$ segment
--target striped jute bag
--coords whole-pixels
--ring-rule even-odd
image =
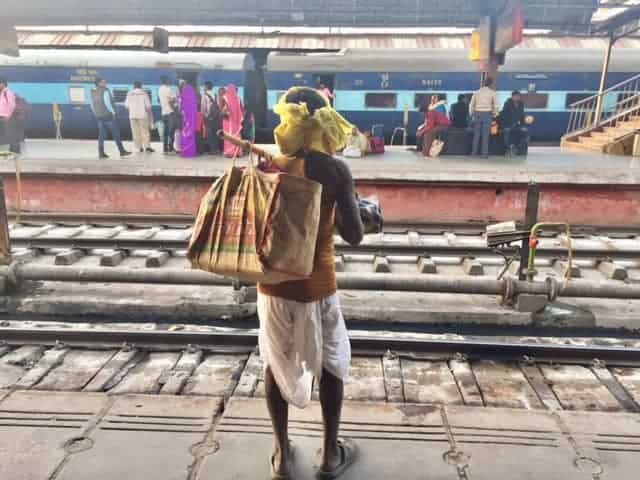
[[[233,166],[215,182],[202,200],[187,253],[193,267],[240,280],[270,284],[310,277],[313,268],[320,213],[321,185],[308,179],[281,172],[269,173],[259,170],[251,159],[249,166],[244,169]]]

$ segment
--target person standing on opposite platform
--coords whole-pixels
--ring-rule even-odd
[[[161,108],[162,121],[164,126],[163,139],[163,153],[167,154],[175,152],[174,144],[176,125],[176,115],[175,110],[176,102],[176,98],[169,85],[169,79],[165,76],[161,76],[161,85],[158,90],[158,98]]]
[[[7,81],[0,77],[0,145],[8,145],[12,143],[11,132],[11,118],[12,118],[16,108],[16,99],[14,93],[9,90]]]
[[[328,100],[330,104],[333,104],[333,98],[334,98],[333,94],[329,88],[323,83],[319,83],[319,92]]]
[[[458,101],[452,105],[450,111],[450,115],[451,125],[453,128],[464,129],[468,128],[469,122],[469,106],[467,102],[467,97],[463,94],[458,94]]]
[[[187,158],[197,156],[197,145],[196,141],[198,109],[198,97],[195,86],[189,80],[182,84],[180,91],[180,102],[181,119],[180,144],[181,156]]]
[[[499,110],[498,101],[496,91],[492,88],[494,84],[492,78],[486,78],[483,87],[473,94],[469,107],[472,117],[474,128],[473,144],[472,155],[478,155],[480,151],[480,141],[482,141],[482,156],[487,158],[489,149],[489,140],[491,124],[493,117],[497,115]]]
[[[121,158],[131,155],[131,152],[126,151],[122,143],[116,114],[111,93],[107,86],[106,80],[98,77],[95,81],[96,88],[91,91],[91,107],[98,124],[99,137],[98,142],[99,154],[99,158],[104,159],[109,158],[104,151],[104,141],[107,128],[111,131],[114,140],[119,150]]]
[[[284,156],[274,159],[276,166],[291,174],[303,176],[322,184],[321,208],[313,271],[309,279],[270,285],[258,284],[259,348],[265,367],[265,388],[267,405],[272,421],[275,437],[275,450],[269,458],[272,479],[291,478],[294,446],[288,436],[288,403],[303,409],[310,403],[314,376],[318,382],[324,425],[324,443],[319,458],[318,478],[336,478],[355,461],[358,447],[350,440],[338,438],[344,385],[350,366],[351,348],[337,293],[333,233],[335,228],[348,243],[356,245],[362,241],[364,231],[351,174],[346,164],[334,158],[335,152],[343,148],[353,127],[337,113],[317,90],[305,87],[292,87],[280,100],[275,109],[282,122],[274,131],[276,142]]]
[[[209,154],[214,155],[220,153],[220,143],[217,133],[221,126],[221,114],[218,102],[213,91],[213,85],[211,81],[206,81],[202,98],[201,109],[205,124],[206,130],[206,140],[209,146]]]
[[[129,111],[129,115],[133,140],[136,149],[141,152],[153,153],[155,151],[151,148],[150,141],[150,129],[153,124],[153,117],[149,95],[142,88],[142,83],[139,81],[135,81],[133,90],[128,92],[125,102],[125,106]]]
[[[229,84],[224,91],[224,112],[222,123],[224,132],[237,137],[241,136],[244,117],[244,109],[235,84]],[[224,145],[224,155],[230,158],[243,155],[243,149],[225,140]]]

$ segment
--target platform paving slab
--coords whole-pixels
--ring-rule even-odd
[[[447,407],[444,411],[458,452],[461,458],[466,458],[468,466],[467,473],[469,479],[478,480],[516,479],[521,480],[529,479],[562,480],[586,478],[576,471],[573,464],[574,452],[552,417],[548,413],[507,409],[484,409],[460,407]]]
[[[271,425],[264,400],[232,397],[221,415],[222,397],[145,395],[114,396],[105,394],[32,391],[15,391],[4,397],[0,389],[0,478],[14,480],[101,480],[130,479],[178,480],[231,479],[236,480],[269,478],[268,460],[273,447]],[[640,415],[630,413],[568,412],[347,401],[344,406],[341,435],[355,439],[360,449],[359,461],[341,478],[348,480],[372,479],[501,480],[623,480],[635,478],[640,460]],[[315,479],[316,452],[322,441],[321,411],[317,401],[304,410],[290,409],[290,431],[295,447],[295,480]]]
[[[438,410],[432,407],[423,407],[408,410],[409,417],[399,408],[390,404],[374,404],[346,403],[343,412],[343,435],[356,439],[360,448],[360,460],[341,478],[345,480],[366,479],[377,480],[393,478],[412,480],[424,479],[427,471],[430,479],[441,480],[459,479],[454,469],[442,461],[442,455],[449,447]],[[215,439],[219,444],[221,450],[206,458],[198,479],[219,478],[241,480],[269,478],[269,468],[268,459],[274,447],[270,424],[263,400],[234,399],[229,404],[221,421],[216,428]],[[315,454],[321,443],[322,428],[319,404],[313,403],[307,410],[290,410],[290,431],[295,447],[295,474],[291,477],[300,480],[315,480]]]
[[[600,412],[594,412],[587,415],[571,412],[558,412],[559,417],[572,433],[576,443],[575,448],[579,458],[578,463],[583,471],[600,473],[599,477],[592,476],[603,480],[633,479],[638,477],[638,470],[640,466],[640,417],[636,414],[617,414],[613,415]]]
[[[81,438],[90,427],[93,420],[108,403],[108,397],[100,394],[82,394],[47,392],[28,392],[22,391],[13,393],[0,402],[0,478],[9,480],[48,480],[68,455],[68,448],[73,439]]]
[[[58,477],[59,480],[103,480],[126,479],[182,480],[187,479],[195,458],[193,454],[206,437],[221,406],[221,399],[213,397],[180,397],[168,396],[130,395],[117,398],[109,410],[101,419],[91,437],[93,447],[70,458]]]
[[[577,480],[596,478],[586,474],[577,459],[585,450],[571,444],[572,431],[565,429],[555,413],[540,411],[527,411],[499,408],[449,407],[345,402],[341,434],[358,442],[360,453],[357,463],[342,477],[346,480],[399,478],[408,479],[523,479]],[[205,459],[199,478],[232,478],[236,480],[268,478],[268,459],[273,448],[271,426],[263,400],[233,398],[216,428],[215,439],[221,449]],[[317,449],[321,445],[322,425],[318,403],[314,403],[306,410],[291,409],[290,433],[295,446],[294,479],[313,480]],[[613,470],[621,476],[600,477],[604,479],[633,478],[624,461]],[[582,413],[567,423],[588,425],[592,414]],[[626,414],[611,414],[616,422],[637,422],[637,416]],[[631,459],[636,462],[640,461],[640,449]],[[627,426],[619,430],[624,434],[635,428]],[[617,431],[615,425],[606,431]]]

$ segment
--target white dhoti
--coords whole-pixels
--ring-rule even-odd
[[[343,380],[348,376],[351,357],[351,348],[345,323],[341,311],[337,294],[315,302],[303,303],[265,295],[259,293],[257,306],[260,323],[259,346],[265,368],[270,367],[284,400],[300,408],[306,407],[310,402],[314,377],[319,380],[324,369],[337,378]]]

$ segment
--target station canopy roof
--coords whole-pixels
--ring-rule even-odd
[[[223,32],[195,31],[172,31],[169,40],[171,50],[245,51],[249,49],[296,51],[335,51],[347,49],[461,49],[468,50],[470,46],[470,37],[468,33],[451,34],[410,32],[398,33],[345,33],[331,34],[313,29],[305,33],[296,31],[273,33],[269,32],[261,33],[234,30]],[[18,34],[18,41],[21,48],[86,49],[122,49],[127,50],[150,49],[152,45],[152,36],[150,31],[120,31],[94,28],[90,31],[54,29],[19,29]],[[604,50],[607,43],[605,38],[582,36],[557,36],[536,34],[526,35],[519,48],[546,50],[587,49]],[[616,43],[616,49],[640,49],[640,38],[625,38]]]
[[[29,0],[3,11],[2,23],[16,26],[95,25],[182,25],[313,26],[358,27],[427,27],[431,26],[476,27],[480,17],[505,5],[505,0],[264,0],[236,0],[232,2],[225,0],[155,0],[151,2],[146,0],[61,0]],[[527,28],[547,29],[559,32],[587,33],[590,29],[592,17],[604,0],[522,0]]]

